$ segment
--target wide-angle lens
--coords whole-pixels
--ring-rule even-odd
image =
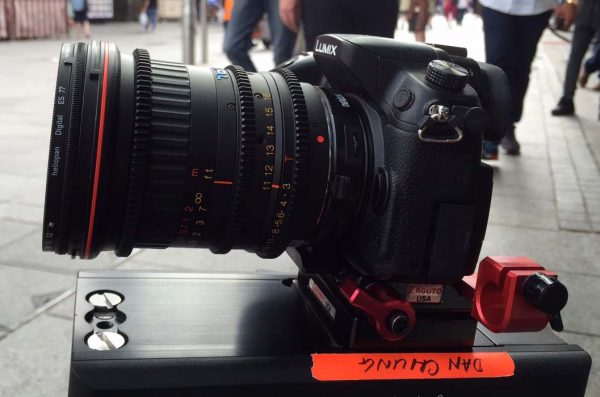
[[[219,69],[152,60],[147,51],[137,49],[132,55],[121,54],[114,44],[101,42],[63,44],[59,65],[52,124],[44,224],[43,249],[92,259],[102,250],[114,250],[120,256],[127,256],[134,247],[164,248],[171,246],[209,248],[216,253],[225,253],[232,249],[244,249],[264,257],[276,257],[290,245],[298,245],[313,238],[339,232],[340,220],[357,218],[366,193],[364,188],[369,170],[368,140],[360,121],[344,99],[309,84],[300,82],[290,70],[282,69],[261,73],[248,73],[236,66]]]

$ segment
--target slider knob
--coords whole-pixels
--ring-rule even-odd
[[[556,315],[563,309],[567,302],[568,298],[568,292],[566,287],[559,281],[555,278],[540,272],[531,275],[523,282],[522,291],[524,298],[540,310],[550,315]]]

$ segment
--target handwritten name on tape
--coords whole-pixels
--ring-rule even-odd
[[[370,380],[432,379],[459,379],[508,377],[514,375],[515,365],[509,354],[505,352],[476,352],[472,353],[383,353],[312,354],[313,365],[311,370],[313,378],[322,381]]]

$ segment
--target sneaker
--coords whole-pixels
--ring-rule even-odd
[[[515,128],[513,125],[506,133],[505,137],[501,141],[501,145],[507,155],[520,155],[520,145],[516,139],[515,132]]]
[[[557,116],[564,116],[573,115],[575,112],[573,100],[563,97],[561,97],[561,98],[556,106],[551,112],[552,115]]]
[[[481,159],[484,160],[492,161],[500,159],[499,158],[498,152],[497,150],[493,152],[490,152],[482,151]]]
[[[498,160],[499,156],[498,155],[498,144],[494,142],[489,141],[485,141],[483,142],[481,158],[484,160]]]

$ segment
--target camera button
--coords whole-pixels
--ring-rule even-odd
[[[394,106],[397,110],[402,111],[409,109],[412,105],[414,101],[415,96],[414,92],[410,89],[402,89],[394,96],[393,103]]]

